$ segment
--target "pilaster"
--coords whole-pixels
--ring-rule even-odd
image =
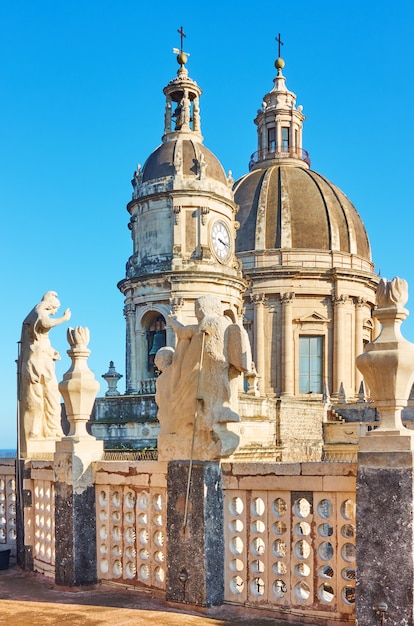
[[[364,348],[363,341],[363,328],[365,311],[366,303],[366,298],[358,297],[355,302],[355,313],[356,311],[355,320],[355,354],[358,355],[362,353]],[[360,371],[355,367],[355,385],[354,392],[357,393],[363,380],[363,377]]]
[[[281,395],[285,395],[290,396],[294,395],[294,358],[293,335],[293,303],[295,295],[293,292],[289,292],[281,294],[282,313],[282,387]]]
[[[265,389],[265,347],[264,324],[264,311],[266,298],[264,293],[255,293],[251,295],[251,300],[254,305],[254,360],[257,370],[259,379],[258,388],[260,393],[264,393]]]
[[[126,321],[126,394],[131,394],[136,393],[137,389],[136,382],[136,374],[134,369],[134,365],[136,361],[136,352],[135,329],[135,306],[131,303],[127,303],[124,308],[124,314]]]
[[[348,300],[348,296],[344,295],[333,297],[334,309],[334,381],[333,388],[335,394],[338,394],[342,382],[345,386],[346,378],[344,351],[345,311],[345,307]]]

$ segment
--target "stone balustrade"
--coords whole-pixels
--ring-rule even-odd
[[[16,538],[16,491],[15,468],[15,463],[14,459],[0,459],[0,549],[9,549],[15,550]]]

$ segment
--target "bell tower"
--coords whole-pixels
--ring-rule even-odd
[[[226,314],[234,321],[240,321],[242,313],[242,294],[247,287],[241,273],[241,266],[235,255],[235,241],[238,224],[235,220],[236,209],[232,188],[233,182],[230,171],[227,177],[216,156],[204,146],[201,131],[200,104],[201,88],[189,77],[186,65],[189,55],[183,51],[182,42],[185,33],[180,28],[181,48],[175,50],[179,67],[176,77],[169,82],[163,91],[166,99],[162,143],[148,158],[142,168],[139,164],[132,180],[133,190],[132,199],[127,206],[130,217],[129,227],[132,236],[133,250],[126,267],[126,277],[117,285],[125,297],[124,313],[126,320],[126,394],[153,393],[155,373],[153,359],[156,350],[164,345],[174,345],[174,335],[168,322],[168,315],[174,315],[183,323],[194,322],[194,301],[204,294],[213,293],[220,297]]]

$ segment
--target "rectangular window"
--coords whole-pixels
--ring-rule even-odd
[[[289,146],[290,142],[289,139],[289,131],[290,131],[289,127],[282,127],[282,151],[285,152],[289,151]]]
[[[322,393],[323,349],[323,336],[300,336],[299,341],[299,393],[303,394],[310,393]]]
[[[275,127],[273,127],[268,129],[268,151],[271,152],[275,152],[276,140],[276,131]]]

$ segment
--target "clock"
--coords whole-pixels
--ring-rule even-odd
[[[215,255],[220,262],[226,262],[231,257],[232,251],[232,246],[230,230],[226,223],[222,220],[217,220],[212,224],[211,231],[211,241],[212,249]]]

